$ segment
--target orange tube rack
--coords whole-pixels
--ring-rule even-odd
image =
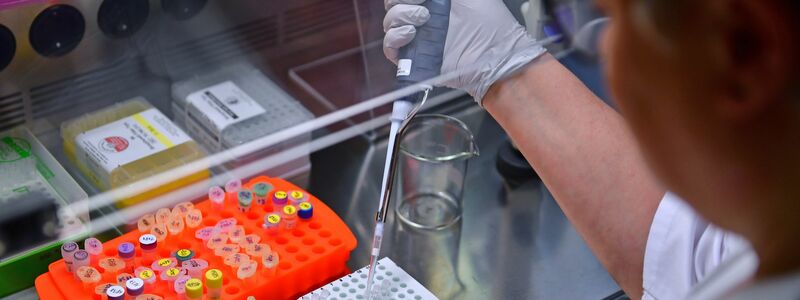
[[[255,183],[264,182],[273,185],[267,199],[276,191],[300,191],[306,194],[313,207],[313,216],[309,219],[298,219],[295,229],[288,230],[281,226],[277,233],[268,233],[262,226],[266,214],[273,212],[272,200],[265,205],[258,205],[255,200],[247,213],[240,212],[236,201],[228,195],[222,211],[215,211],[210,200],[206,199],[193,206],[202,212],[203,218],[202,224],[195,228],[186,227],[180,234],[168,236],[164,241],[158,242],[155,258],[170,257],[179,249],[190,249],[195,252],[195,258],[206,260],[211,268],[220,269],[223,273],[222,299],[246,299],[250,296],[260,299],[294,299],[350,272],[345,264],[356,245],[356,238],[343,221],[331,209],[318,199],[285,180],[261,176],[251,180],[243,187],[250,190]],[[243,281],[236,277],[236,270],[224,263],[223,258],[216,256],[213,251],[207,248],[203,241],[195,237],[195,231],[208,226],[214,226],[220,219],[237,218],[237,225],[243,225],[247,234],[257,233],[261,238],[260,243],[268,244],[280,257],[276,272],[272,273],[259,263],[256,275]],[[95,293],[93,288],[87,288],[68,272],[63,259],[50,264],[48,272],[38,277],[35,283],[36,289],[41,299],[50,300],[73,299],[105,299],[106,297]],[[136,245],[136,266],[150,266],[153,259],[145,259],[137,241],[142,233],[136,229],[103,244],[104,250],[100,257],[117,257],[117,247],[124,242],[130,242]],[[177,294],[165,284],[159,282],[144,293],[157,295],[165,299],[178,299]],[[107,278],[116,277],[102,274],[104,279],[96,285],[115,283]],[[204,293],[209,291],[201,275]],[[91,265],[103,273],[96,261]]]

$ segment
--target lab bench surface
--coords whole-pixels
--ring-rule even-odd
[[[617,292],[619,288],[588,248],[541,182],[535,179],[529,180],[514,188],[509,188],[494,166],[498,149],[507,139],[503,131],[495,121],[468,99],[463,99],[461,104],[439,112],[454,116],[465,122],[475,135],[481,155],[470,162],[465,183],[462,221],[452,228],[434,232],[421,232],[406,227],[390,214],[382,254],[391,258],[441,299],[602,299]],[[328,203],[348,224],[357,237],[359,243],[348,264],[353,270],[368,265],[370,245],[387,140],[379,131],[376,138],[357,138],[322,151],[312,156],[312,173],[310,191]]]

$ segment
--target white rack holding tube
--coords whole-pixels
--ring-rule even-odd
[[[383,289],[378,294],[372,297],[372,300],[398,299],[419,300],[438,300],[438,298],[429,291],[390,259],[385,257],[379,260],[376,269],[375,284],[373,284],[373,289]],[[364,267],[350,274],[332,282],[299,298],[301,300],[333,300],[366,299],[365,295],[368,267]],[[388,282],[388,287],[383,284]]]

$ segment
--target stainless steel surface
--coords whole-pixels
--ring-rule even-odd
[[[399,228],[393,213],[389,215],[384,245],[385,253],[411,274],[414,270],[427,278],[416,278],[441,299],[601,299],[620,290],[590,251],[549,194],[538,181],[530,181],[515,189],[507,189],[494,167],[495,153],[506,137],[501,128],[487,115],[467,99],[463,99],[458,107],[437,111],[457,117],[466,123],[474,133],[483,155],[471,162],[465,185],[463,219],[459,228],[431,236],[416,236],[418,247],[392,252],[394,248],[407,247],[393,237],[394,232],[405,228]],[[359,137],[312,155],[312,173],[310,191],[323,200],[344,218],[357,237],[359,243],[348,264],[353,270],[368,265],[370,242],[387,143],[384,130],[384,137],[370,141]],[[408,258],[427,256],[425,265],[408,264]]]

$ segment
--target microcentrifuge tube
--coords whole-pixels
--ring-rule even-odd
[[[136,272],[135,270],[135,274],[138,278],[142,279],[145,284],[147,290],[152,290],[156,281],[156,276],[155,272],[151,269],[146,267],[138,267]]]
[[[186,225],[190,228],[195,228],[201,225],[203,218],[202,212],[198,209],[192,209],[185,217]]]
[[[174,267],[177,263],[176,262],[173,258],[163,258],[153,262],[151,266],[152,269],[160,273],[163,273],[164,271]]]
[[[216,247],[214,250],[214,254],[217,256],[224,258],[235,253],[241,252],[240,251],[240,246],[235,244],[227,244]]]
[[[67,242],[62,245],[61,250],[62,258],[64,259],[67,271],[71,273],[74,272],[73,265],[73,255],[75,251],[79,250],[77,243],[73,242]]]
[[[271,252],[271,248],[269,245],[265,244],[253,244],[245,247],[245,251],[248,255],[256,257],[262,257],[266,254],[270,253]]]
[[[139,237],[139,244],[142,251],[142,255],[144,259],[148,260],[154,259],[157,247],[157,239],[155,235],[149,234],[144,234]]]
[[[176,251],[174,256],[177,260],[178,264],[182,264],[184,262],[193,258],[194,258],[195,254],[193,250],[187,249],[180,249]]]
[[[250,262],[250,258],[248,255],[241,253],[235,253],[224,257],[224,262],[225,264],[234,268],[237,268],[243,264],[248,263]]]
[[[106,289],[106,295],[108,300],[124,300],[125,298],[125,289],[122,287],[118,285],[112,285]]]
[[[155,224],[155,216],[152,214],[146,214],[139,219],[137,223],[138,230],[143,233],[148,233]]]
[[[194,204],[191,202],[186,201],[179,203],[177,203],[173,210],[173,214],[174,214],[176,210],[182,217],[185,217],[193,208],[194,210]]]
[[[195,238],[199,239],[205,242],[206,241],[211,238],[215,228],[210,226],[199,229],[195,233]]]
[[[238,203],[238,205],[240,212],[248,212],[253,201],[253,194],[251,191],[245,190],[240,190],[237,195]]]
[[[213,210],[220,213],[224,208],[224,203],[226,195],[222,188],[214,186],[209,189],[208,194],[209,198],[211,201]]]
[[[137,277],[138,278],[132,278],[127,280],[125,284],[128,296],[132,299],[137,296],[143,294],[145,288],[145,284],[143,280]]]
[[[208,288],[208,298],[211,300],[216,300],[221,299],[221,294],[222,289],[221,288],[223,284],[223,275],[221,271],[217,269],[209,269],[205,274],[205,281]]]
[[[288,201],[288,194],[284,191],[276,191],[275,193],[274,191],[272,198],[272,202],[274,207],[274,211],[279,212],[280,212],[287,203]]]
[[[242,239],[243,239],[245,235],[245,231],[244,226],[240,225],[236,225],[229,233],[229,238],[231,242],[239,244]]]
[[[103,243],[96,238],[90,237],[92,238],[87,238],[84,242],[84,248],[88,253],[90,257],[90,263],[96,263],[99,257],[103,251]]]
[[[166,283],[169,288],[173,288],[174,287],[174,283],[178,278],[181,274],[181,270],[173,267],[173,268],[166,269],[166,270],[162,272],[160,278],[161,280],[166,282]]]
[[[101,283],[103,284],[96,285],[94,289],[95,294],[103,296],[106,296],[106,291],[111,287],[115,285],[111,283]]]
[[[178,300],[179,299],[187,299],[185,298],[186,288],[186,282],[187,282],[192,278],[189,276],[184,274],[180,274],[174,281],[172,285],[173,290],[176,292]]]
[[[307,201],[307,195],[304,193],[300,191],[296,190],[289,192],[289,199],[291,204],[294,205],[298,205],[299,203]]]
[[[219,220],[215,226],[219,231],[223,233],[227,233],[234,228],[234,227],[237,223],[237,220],[234,218],[226,218],[226,219]]]
[[[185,282],[184,286],[186,293],[186,298],[193,300],[198,300],[202,299],[203,295],[203,285],[200,280],[195,278],[191,278]]]
[[[87,251],[83,250],[78,250],[74,252],[73,253],[73,269],[77,270],[79,268],[85,266],[90,266],[91,262],[90,257]],[[76,279],[78,279],[79,274],[75,272],[72,273],[74,274]]]
[[[86,291],[91,291],[94,287],[101,279],[101,273],[93,267],[87,266],[82,266],[76,269],[76,274],[78,274],[78,279],[82,282],[83,286]]]
[[[170,209],[168,208],[161,208],[156,211],[155,217],[156,223],[157,224],[162,224],[166,225],[169,220],[170,215],[172,214]]]
[[[257,276],[254,276],[257,270],[258,265],[258,261],[249,261],[243,263],[238,267],[237,274],[237,278],[245,281],[245,283],[254,284],[256,280]]]
[[[182,217],[178,214],[174,214],[170,216],[170,219],[167,227],[170,235],[178,235],[184,230],[185,226],[183,217]]]
[[[239,242],[241,246],[246,248],[247,246],[257,244],[260,242],[261,238],[259,235],[252,233],[254,234],[249,234],[243,237]]]
[[[267,183],[261,182],[260,182],[253,185],[253,191],[255,195],[256,203],[259,205],[263,205],[267,204],[267,196],[269,192],[273,189],[273,186]]]
[[[138,296],[133,300],[162,300],[164,299],[160,296],[152,294],[143,294]]]
[[[279,263],[279,257],[278,253],[274,251],[270,251],[270,252],[265,254],[262,258],[262,264],[267,271],[270,276],[274,275],[276,270]]]
[[[226,233],[219,232],[217,233],[212,234],[212,236],[206,243],[207,248],[213,250],[217,248],[226,244],[228,240],[228,234]]]
[[[194,278],[198,278],[202,275],[203,271],[208,268],[209,264],[208,262],[202,259],[193,258],[182,263],[182,268],[186,270],[190,276]]]
[[[238,192],[242,187],[242,183],[240,179],[235,179],[235,178],[226,182],[225,187],[226,192]]]
[[[273,213],[271,213],[266,215],[264,221],[264,225],[265,231],[269,234],[277,234],[280,226],[281,219],[280,215]]]
[[[126,269],[132,272],[134,270],[135,248],[134,244],[129,242],[123,242],[118,247],[118,254],[120,258],[124,261],[126,265]]]
[[[166,224],[157,224],[152,227],[150,234],[151,233],[154,237],[155,236],[158,242],[162,242],[166,239],[168,235],[167,226]]]
[[[285,229],[290,230],[295,229],[297,222],[297,208],[293,205],[287,205],[283,207],[281,217],[283,221],[284,227]]]
[[[98,265],[102,268],[106,274],[115,275],[121,270],[125,269],[125,262],[121,259],[117,257],[107,257],[99,260]]]
[[[121,273],[116,276],[116,283],[120,285],[121,286],[125,286],[125,283],[130,279],[135,277],[134,275],[127,273]]]
[[[298,206],[298,217],[302,220],[308,220],[312,218],[313,214],[313,207],[311,203],[309,202],[301,202]]]

